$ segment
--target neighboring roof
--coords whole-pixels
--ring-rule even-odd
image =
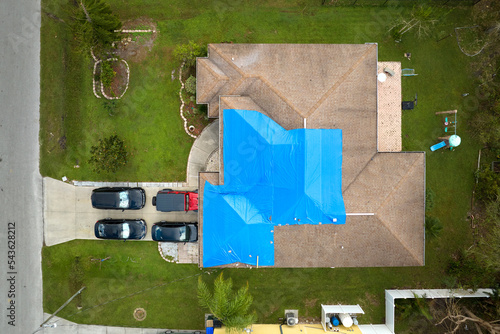
[[[347,213],[371,213],[371,216],[348,216],[345,225],[320,225],[280,226],[275,229],[275,267],[410,266],[424,265],[425,157],[423,152],[403,153],[380,153],[378,148],[381,134],[388,133],[389,140],[380,149],[396,152],[400,144],[400,121],[389,122],[391,117],[397,118],[399,114],[379,119],[378,107],[394,106],[397,96],[377,106],[377,73],[381,71],[377,63],[377,44],[345,45],[309,44],[209,44],[207,58],[199,58],[197,62],[197,103],[208,103],[209,117],[219,117],[221,135],[220,142],[221,167],[219,181],[224,184],[223,143],[224,124],[222,115],[224,109],[254,109],[270,117],[285,129],[308,128],[343,129],[342,189]]]
[[[280,326],[280,324],[252,324],[251,329],[252,333],[257,334],[278,334],[282,333],[291,334],[324,334],[325,332],[321,324],[318,324],[302,322],[301,318],[298,325],[292,326]],[[340,324],[337,328],[341,330],[341,333],[345,333],[349,330],[349,334],[364,334],[356,325],[351,326],[350,328],[346,328],[341,325]],[[224,334],[226,330],[224,326],[220,328],[214,328],[214,334]],[[303,316],[300,313],[299,317]]]

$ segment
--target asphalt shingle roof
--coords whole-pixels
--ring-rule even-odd
[[[219,117],[221,134],[220,143],[221,168],[218,182],[223,183],[222,113],[224,109],[240,109],[257,110],[270,117],[286,129],[303,128],[339,128],[343,130],[343,150],[342,189],[347,213],[373,213],[369,216],[348,216],[346,225],[298,225],[277,227],[275,233],[275,267],[355,267],[378,266],[412,266],[424,264],[425,169],[425,156],[423,152],[405,152],[383,153],[378,151],[378,141],[382,138],[382,151],[397,151],[400,147],[400,121],[391,121],[389,126],[383,127],[391,120],[385,115],[380,117],[377,108],[393,105],[400,97],[396,96],[381,106],[377,106],[377,73],[381,72],[377,59],[377,44],[209,44],[208,57],[197,59],[197,102],[207,104],[209,117]],[[387,94],[394,90],[385,86]],[[396,107],[395,112],[392,117],[398,117]],[[394,67],[398,64],[386,63]]]

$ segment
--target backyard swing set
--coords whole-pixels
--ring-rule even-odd
[[[457,118],[457,110],[453,110],[449,111],[442,111],[434,113],[437,115],[444,115],[442,120],[443,128],[446,134],[451,134],[443,137],[437,137],[440,142],[430,147],[430,151],[435,151],[441,148],[445,147],[451,150],[456,147],[460,145],[462,139],[456,134]],[[453,134],[449,133],[453,132]]]

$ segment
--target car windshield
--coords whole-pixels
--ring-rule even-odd
[[[122,229],[120,238],[126,239],[129,238],[130,234],[130,225],[127,223],[123,223],[122,225]]]
[[[99,236],[104,237],[105,235],[105,225],[103,224],[99,224],[98,228]]]
[[[129,196],[128,191],[123,191],[119,193],[119,208],[127,208],[130,206],[129,203]]]
[[[179,239],[180,241],[184,241],[188,240],[188,234],[189,234],[188,230],[186,226],[183,226],[179,228]]]

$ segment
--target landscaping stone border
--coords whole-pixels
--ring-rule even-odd
[[[179,80],[181,84],[181,87],[179,93],[179,97],[181,102],[180,111],[180,115],[184,122],[184,128],[186,133],[193,138],[197,139],[197,136],[193,134],[189,131],[189,127],[187,123],[187,120],[183,114],[183,110],[185,103],[182,96],[182,92],[184,88],[184,83],[182,80],[182,72],[185,65],[185,61],[183,61],[180,67],[179,72]]]
[[[125,60],[116,58],[109,58],[105,60],[107,61],[111,60],[113,61],[117,61],[119,60],[125,63],[126,67],[127,77],[127,81],[125,89],[122,94],[118,97],[111,97],[105,94],[104,89],[102,82],[100,82],[100,91],[105,98],[109,100],[118,99],[122,98],[126,91],[128,90],[130,78],[130,69],[128,64]],[[96,97],[97,98],[101,98],[97,92],[96,87],[97,83],[95,79],[98,64],[102,62],[102,60],[99,60],[94,54],[92,48],[91,50],[91,55],[94,61],[93,74],[92,78],[93,84],[93,92]]]
[[[129,83],[130,71],[128,63],[125,60],[116,58],[109,58],[105,60],[108,61],[117,61],[119,60],[125,63],[126,67],[127,77],[127,81],[125,89],[122,94],[118,97],[111,97],[105,94],[104,90],[104,86],[101,80],[100,84],[101,88],[101,92],[104,97],[109,100],[120,99],[125,93],[128,89]],[[94,75],[95,77],[95,73],[94,71]]]
[[[177,263],[178,261],[178,246],[175,244],[158,242],[158,249],[159,253],[163,260],[170,263]]]
[[[149,187],[172,188],[181,188],[189,186],[186,182],[109,182],[87,181],[79,181],[75,180],[71,182],[76,186],[87,187]]]

